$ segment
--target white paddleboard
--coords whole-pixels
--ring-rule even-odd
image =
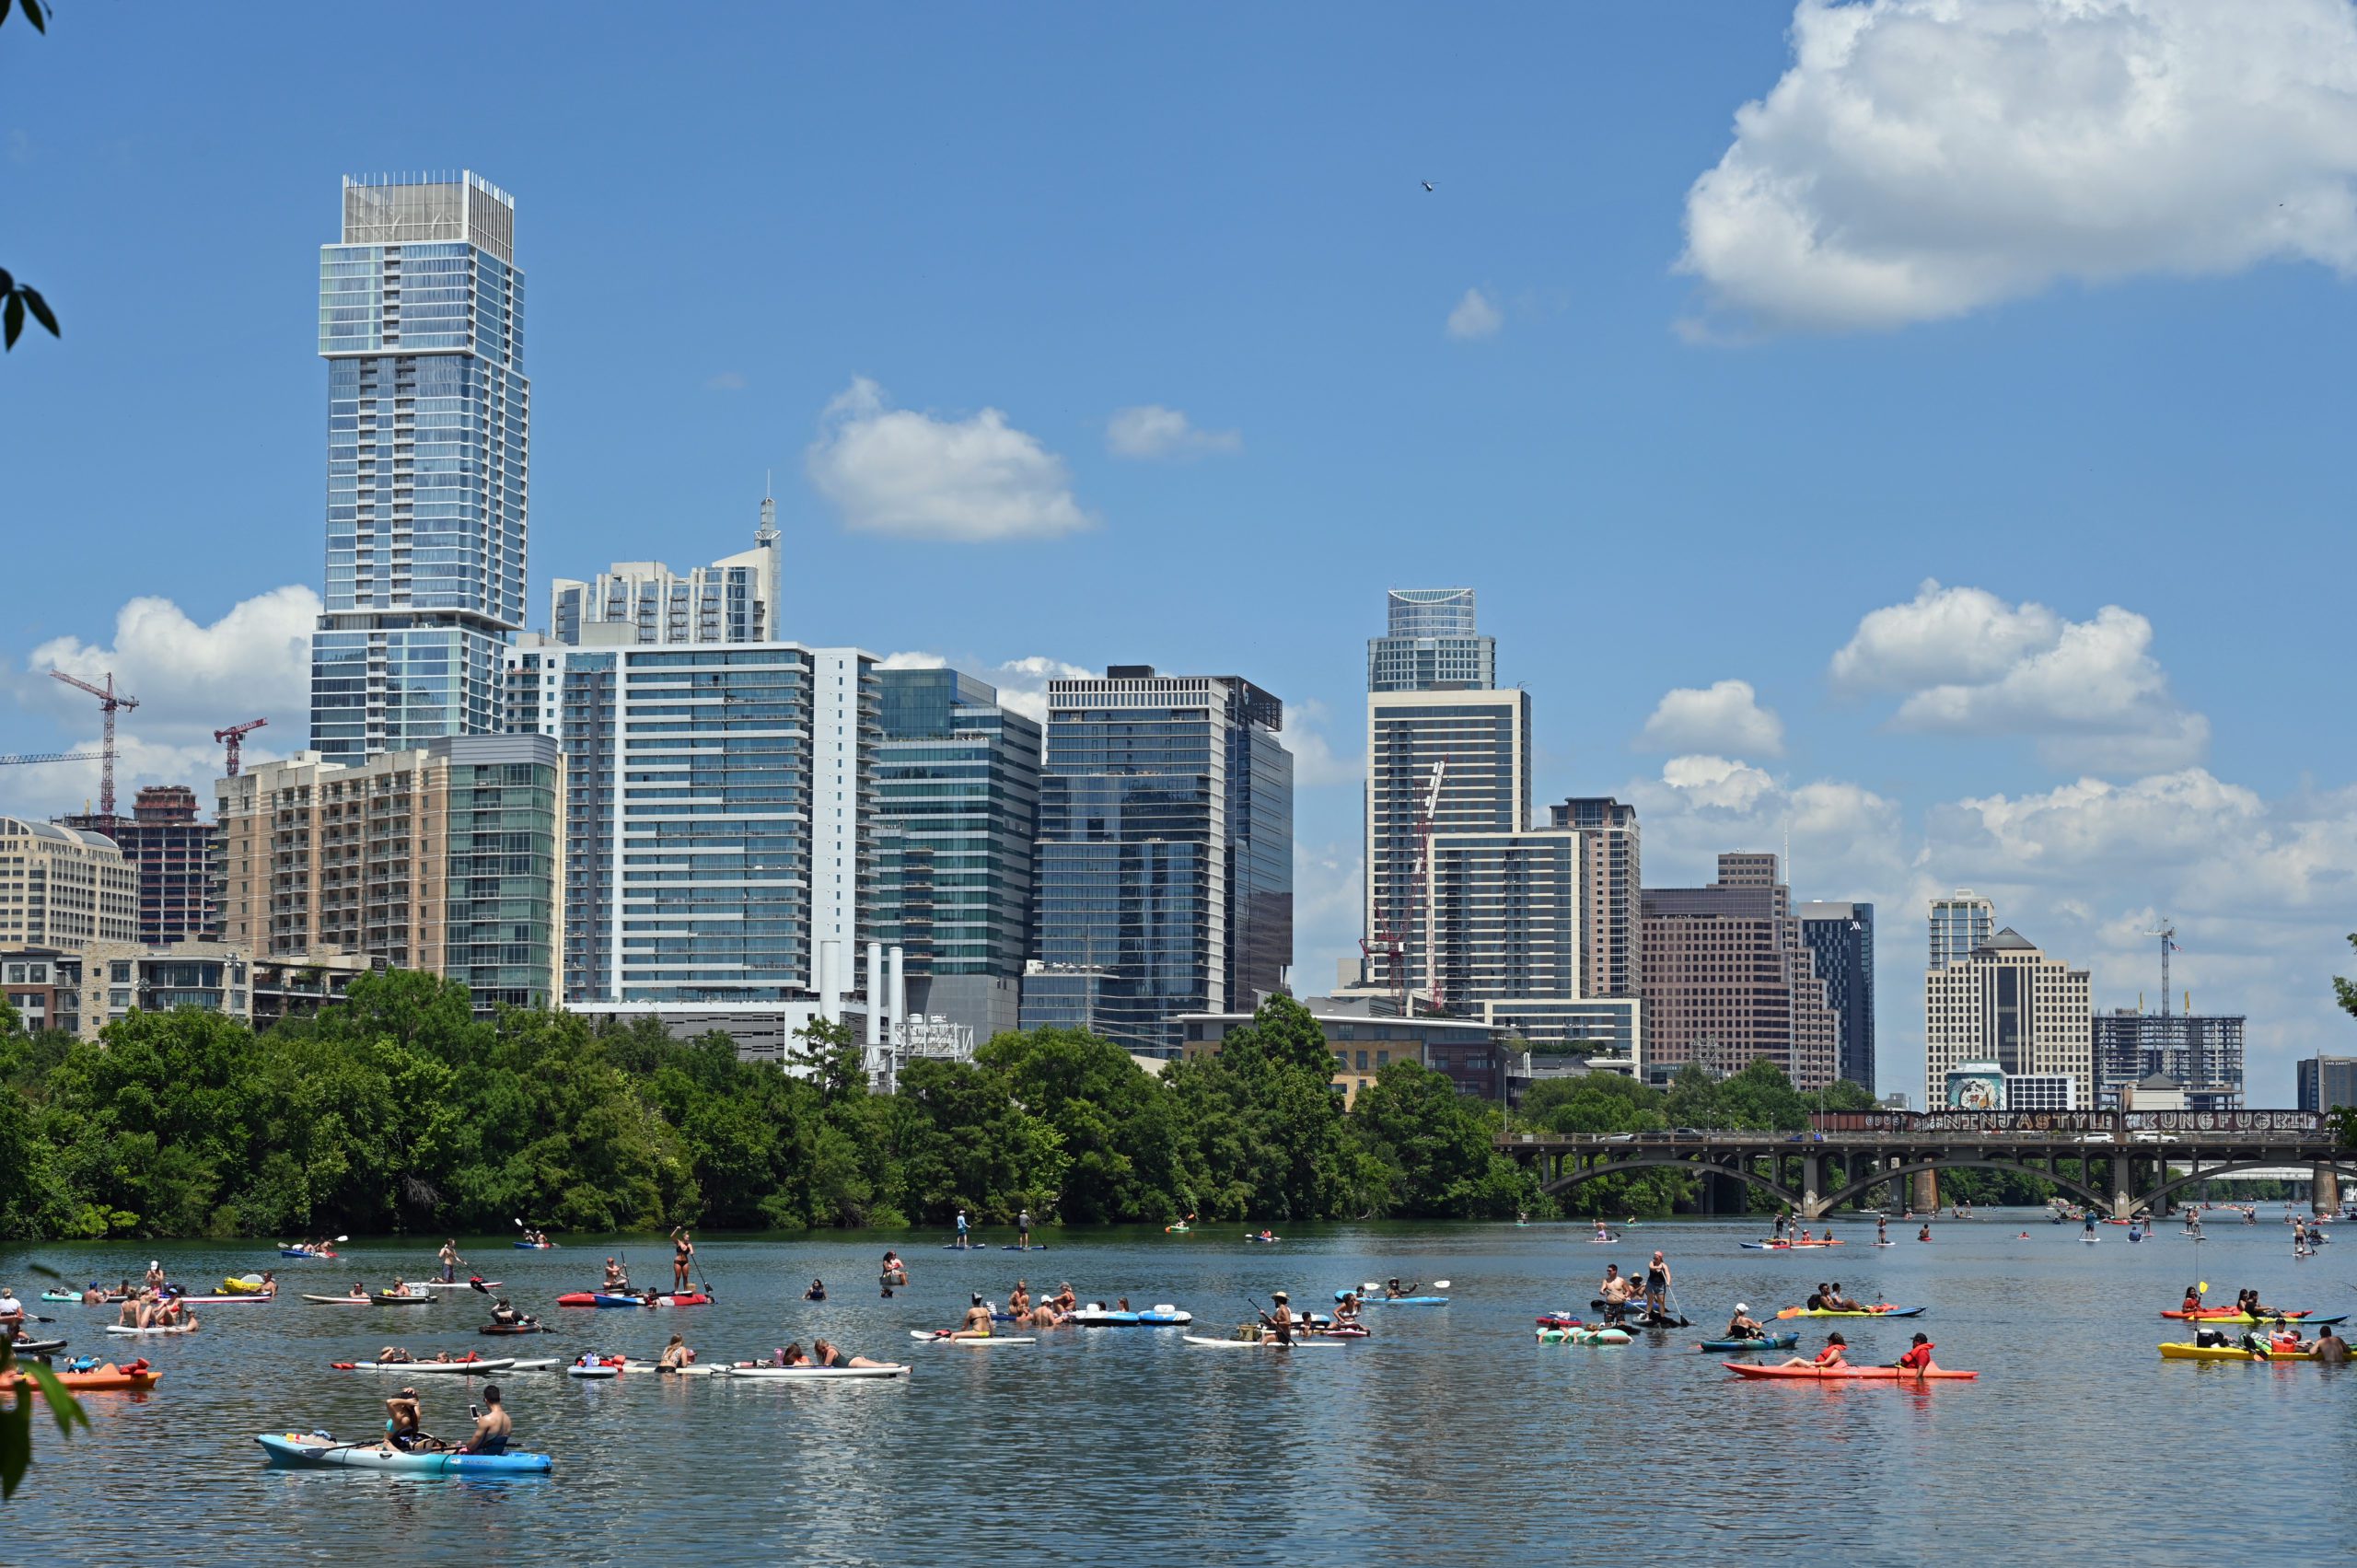
[[[438,1362],[382,1363],[363,1361],[353,1364],[354,1369],[408,1374],[443,1374],[470,1376],[509,1370],[516,1365],[511,1359],[499,1358],[470,1362],[442,1363]]]
[[[895,1364],[877,1367],[820,1366],[802,1367],[733,1367],[724,1369],[729,1376],[776,1381],[818,1380],[857,1378],[891,1378],[910,1376],[911,1368],[905,1365]]]
[[[913,1340],[934,1343],[970,1345],[1036,1345],[1037,1338],[994,1335],[975,1337],[971,1336],[942,1335],[922,1330],[909,1330],[910,1336]]]
[[[1297,1340],[1289,1347],[1279,1347],[1275,1342],[1267,1340],[1246,1340],[1212,1338],[1189,1334],[1183,1337],[1185,1342],[1198,1347],[1239,1349],[1251,1348],[1340,1348],[1343,1341],[1329,1339]]]

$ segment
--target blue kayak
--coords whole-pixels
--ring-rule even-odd
[[[1446,1305],[1450,1298],[1446,1296],[1422,1295],[1418,1296],[1387,1297],[1377,1295],[1363,1295],[1359,1297],[1362,1306],[1387,1305]],[[1339,1291],[1334,1294],[1334,1299],[1339,1302],[1353,1292]]]
[[[515,1249],[549,1249],[553,1248],[555,1244],[542,1242],[539,1243],[518,1240],[511,1244]]]
[[[552,1460],[545,1455],[518,1452],[491,1455],[393,1450],[375,1439],[364,1445],[337,1444],[322,1434],[257,1434],[272,1464],[302,1468],[344,1468],[408,1473],[474,1475],[542,1473],[552,1469]]]
[[[1701,1342],[1698,1348],[1703,1352],[1719,1353],[1740,1353],[1766,1350],[1787,1350],[1795,1346],[1799,1336],[1796,1332],[1786,1332],[1759,1338],[1731,1340],[1712,1340]]]

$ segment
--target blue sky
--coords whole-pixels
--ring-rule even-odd
[[[1701,880],[1717,849],[1794,847],[1799,896],[1879,901],[1885,1086],[1920,1093],[1922,900],[1956,885],[1997,896],[2001,919],[2095,973],[2099,1006],[2157,1000],[2151,917],[2175,916],[2196,1005],[2252,1015],[2254,1103],[2289,1103],[2292,1056],[2357,1044],[2328,994],[2357,901],[2357,758],[2340,716],[2351,325],[2357,31],[2344,0],[2270,0],[2222,32],[2191,3],[2121,0],[2068,20],[2039,0],[1946,22],[1928,5],[1497,8],[1469,17],[1399,7],[726,9],[455,7],[249,19],[66,1],[46,37],[0,29],[0,262],[46,291],[66,328],[0,360],[0,527],[18,588],[0,633],[7,751],[78,745],[95,727],[41,668],[117,668],[149,704],[125,724],[134,781],[209,777],[211,726],[268,712],[267,751],[301,738],[300,631],[320,577],[325,373],[315,351],[316,247],[334,238],[343,173],[470,167],[516,193],[532,410],[532,581],[651,555],[682,566],[743,547],[771,471],[789,547],[788,630],[807,640],[940,656],[1025,689],[1050,662],[1245,673],[1288,700],[1303,760],[1300,983],[1322,988],[1354,935],[1364,652],[1388,586],[1474,585],[1505,677],[1536,692],[1542,799],[1609,791],[1640,801],[1650,882]],[[0,808],[45,813],[90,791],[87,769],[0,773]],[[2154,60],[2170,88],[2156,106],[2126,87]]]

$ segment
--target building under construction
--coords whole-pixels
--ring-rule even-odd
[[[150,946],[189,940],[214,940],[218,928],[213,894],[211,859],[215,835],[212,824],[201,819],[195,791],[185,785],[143,786],[129,818],[86,812],[59,819],[63,826],[110,838],[135,873],[138,885],[138,941]]]
[[[2239,1109],[2243,1107],[2246,1016],[2144,1011],[2124,1008],[2094,1015],[2092,1043],[2098,1109],[2119,1109],[2120,1091],[2156,1072],[2182,1086],[2188,1109],[2198,1111]]]

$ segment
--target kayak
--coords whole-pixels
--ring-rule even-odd
[[[1584,1326],[1540,1327],[1535,1333],[1539,1343],[1567,1343],[1597,1346],[1614,1346],[1631,1344],[1633,1337],[1625,1330],[1618,1328],[1594,1328]]]
[[[278,1254],[284,1259],[310,1259],[331,1260],[338,1256],[333,1250],[322,1251],[306,1249],[289,1248],[281,1248]]]
[[[356,1361],[352,1363],[331,1363],[332,1369],[470,1376],[507,1370],[516,1365],[514,1358],[481,1358],[448,1362],[429,1361],[392,1362]]]
[[[375,1305],[373,1299],[366,1295],[333,1295],[305,1294],[300,1296],[303,1301],[317,1304],[362,1307]]]
[[[266,1285],[260,1276],[249,1276],[240,1277],[225,1277],[220,1286],[223,1292],[235,1295],[245,1295],[263,1292],[273,1287]]]
[[[173,1327],[157,1327],[140,1328],[117,1324],[105,1326],[104,1332],[113,1335],[133,1336],[180,1334],[196,1331],[196,1324]]]
[[[536,1323],[501,1324],[494,1323],[480,1326],[477,1330],[479,1334],[499,1336],[553,1332],[553,1329]]]
[[[2256,1351],[2247,1351],[2237,1344],[2163,1344],[2161,1361],[2315,1361],[2315,1351],[2278,1351],[2270,1346],[2264,1357]]]
[[[620,1376],[621,1368],[600,1362],[589,1365],[569,1364],[564,1369],[567,1375],[577,1378],[593,1379],[610,1379]]]
[[[1293,1349],[1314,1348],[1339,1348],[1340,1341],[1314,1339],[1295,1341],[1289,1347],[1272,1339],[1254,1339],[1215,1338],[1189,1334],[1184,1336],[1184,1343],[1203,1348],[1279,1348]]]
[[[335,1445],[323,1433],[257,1435],[257,1440],[273,1464],[310,1468],[344,1468],[424,1474],[511,1474],[548,1472],[552,1461],[545,1455],[519,1452],[493,1455],[395,1450],[377,1441],[363,1445]]]
[[[1038,1343],[1035,1337],[988,1335],[980,1336],[955,1332],[941,1333],[921,1330],[908,1330],[911,1340],[935,1343],[986,1346],[991,1345],[1029,1345]]]
[[[1242,1239],[1248,1243],[1260,1243],[1272,1244],[1282,1241],[1283,1237],[1264,1237],[1248,1234]]]
[[[1795,1331],[1752,1339],[1721,1339],[1702,1342],[1697,1347],[1699,1351],[1724,1353],[1740,1353],[1763,1350],[1789,1350],[1796,1344],[1799,1336]]]
[[[2236,1307],[2205,1308],[2190,1313],[2181,1310],[2164,1310],[2160,1315],[2165,1318],[2191,1321],[2248,1324],[2256,1321],[2268,1322],[2285,1320],[2323,1323],[2342,1321],[2342,1318],[2316,1318],[2309,1309],[2271,1313],[2261,1318],[2254,1319]]]
[[[511,1244],[515,1249],[552,1249],[556,1244],[548,1242],[533,1242],[518,1240]]]
[[[2254,1318],[2245,1314],[2236,1313],[2229,1315],[2206,1316],[2195,1321],[2203,1324],[2236,1327],[2257,1327],[2293,1321],[2305,1326],[2337,1325],[2346,1320],[2348,1315],[2311,1316],[2305,1314],[2288,1314]]]
[[[1779,1310],[1778,1318],[1910,1318],[1922,1315],[1926,1307],[1888,1307],[1855,1311],[1802,1308],[1789,1308]]]
[[[559,1304],[571,1306],[588,1305],[602,1308],[664,1307],[691,1307],[710,1304],[711,1297],[700,1292],[684,1295],[661,1294],[651,1303],[638,1295],[599,1293],[591,1293],[586,1303],[566,1297],[559,1297]]]
[[[1363,1326],[1355,1324],[1324,1324],[1313,1322],[1306,1332],[1318,1337],[1339,1339],[1362,1339],[1370,1337],[1370,1330]]]
[[[218,1295],[180,1295],[169,1299],[191,1305],[215,1306],[250,1304],[265,1304],[273,1299],[273,1293]]]
[[[1840,1238],[1820,1241],[1793,1242],[1761,1241],[1740,1242],[1738,1246],[1750,1249],[1812,1249],[1847,1244]]]
[[[1361,1295],[1361,1306],[1387,1305],[1446,1305],[1451,1299],[1447,1296],[1424,1295],[1388,1297],[1378,1295]],[[1352,1292],[1339,1291],[1334,1294],[1334,1299],[1340,1301]]]
[[[1933,1366],[1918,1371],[1905,1371],[1890,1366],[1839,1365],[1827,1367],[1808,1366],[1759,1366],[1729,1362],[1723,1365],[1735,1376],[1755,1379],[1791,1378],[1812,1380],[1879,1380],[1914,1382],[1932,1380],[1972,1380],[1980,1376],[1977,1371],[1959,1371]]]
[[[71,1392],[114,1391],[143,1391],[154,1388],[162,1374],[136,1363],[133,1368],[123,1368],[109,1363],[87,1372],[57,1372],[52,1375]],[[14,1372],[0,1377],[0,1394],[22,1391],[41,1392],[40,1384]]]
[[[893,1364],[873,1367],[832,1366],[773,1366],[718,1367],[710,1369],[712,1375],[724,1375],[735,1377],[780,1381],[865,1378],[892,1378],[911,1376],[912,1368],[907,1365]],[[688,1368],[688,1372],[702,1372],[702,1368]]]

